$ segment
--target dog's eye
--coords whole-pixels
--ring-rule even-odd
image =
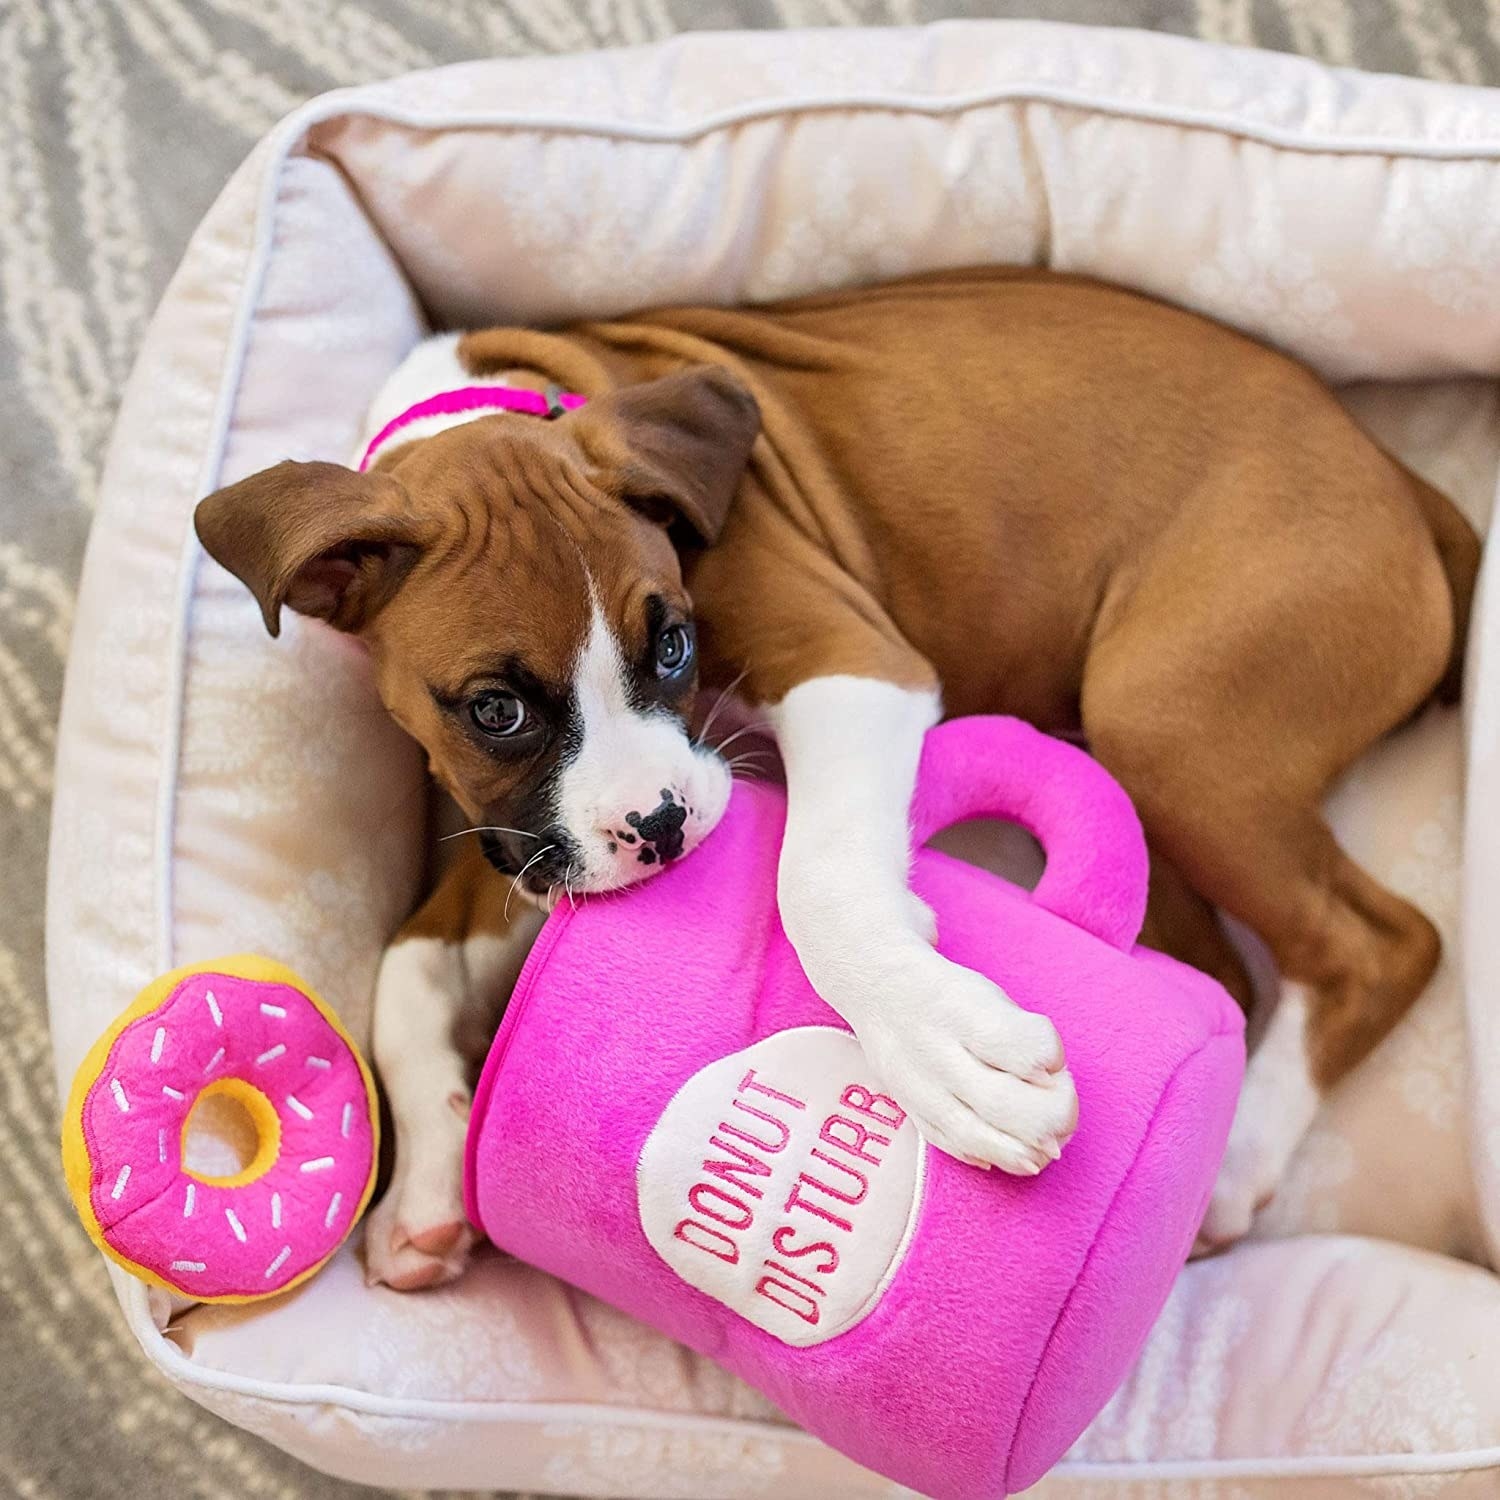
[[[694,652],[694,640],[691,626],[684,624],[674,624],[663,629],[656,639],[655,656],[657,676],[664,678],[675,676],[686,670],[692,660]]]
[[[474,723],[485,734],[494,737],[508,737],[517,734],[528,722],[527,710],[521,699],[514,694],[498,691],[488,691],[476,695],[470,703],[469,712]]]

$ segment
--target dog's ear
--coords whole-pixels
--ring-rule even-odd
[[[738,378],[721,367],[704,365],[615,391],[593,400],[572,415],[586,450],[610,472],[624,500],[655,521],[684,523],[700,542],[711,543],[718,538],[760,428],[760,411],[752,394]]]
[[[386,602],[431,538],[430,527],[419,518],[403,485],[382,472],[361,474],[336,463],[286,461],[208,496],[197,505],[194,525],[206,551],[254,593],[271,636],[279,635],[281,605],[325,620],[344,631],[358,631]]]

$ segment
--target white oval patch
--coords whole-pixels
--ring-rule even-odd
[[[784,1030],[706,1066],[673,1096],[642,1148],[637,1173],[640,1217],[649,1242],[679,1277],[789,1345],[806,1348],[847,1331],[873,1309],[904,1259],[920,1204],[926,1146],[902,1110],[871,1081],[861,1049],[851,1033],[828,1026]]]

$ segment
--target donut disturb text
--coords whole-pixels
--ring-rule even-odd
[[[804,1027],[778,1034],[700,1071],[674,1097],[642,1150],[639,1177],[643,1226],[654,1247],[682,1278],[786,1343],[806,1347],[843,1332],[871,1310],[898,1267],[919,1198],[923,1144],[899,1106],[870,1083],[862,1054],[852,1035],[831,1027]]]

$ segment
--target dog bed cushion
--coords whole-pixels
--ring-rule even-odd
[[[954,23],[919,31],[695,36],[640,52],[468,64],[313,101],[273,132],[235,177],[192,240],[128,387],[85,568],[60,735],[49,898],[49,987],[58,1076],[64,1081],[118,1010],[158,972],[231,949],[262,950],[304,973],[363,1041],[379,948],[415,898],[423,867],[422,757],[381,713],[359,645],[301,618],[270,642],[245,591],[199,555],[189,521],[201,494],[284,457],[346,459],[374,389],[428,327],[594,315],[677,299],[759,299],[967,261],[1027,261],[1096,274],[1200,308],[1293,350],[1342,383],[1362,418],[1484,521],[1500,463],[1500,254],[1500,95],[1329,71],[1301,61],[1144,35],[1023,23]],[[1495,673],[1500,607],[1486,583],[1477,616],[1465,717],[1435,710],[1364,760],[1335,795],[1334,816],[1354,852],[1433,914],[1449,943],[1444,969],[1409,1020],[1329,1104],[1253,1243],[1185,1271],[1132,1377],[1038,1495],[1312,1499],[1394,1484],[1396,1493],[1490,1494],[1500,1453],[1500,1285],[1470,1264],[1500,1246],[1500,1069],[1496,1057],[1500,939],[1481,902],[1500,874],[1500,732]],[[367,1286],[349,1247],[310,1283],[263,1307],[184,1309],[117,1272],[123,1311],[149,1358],[194,1399],[332,1472],[385,1485],[521,1488],[616,1496],[891,1496],[893,1489],[800,1433],[718,1368],[547,1277],[490,1253],[455,1287],[411,1297]],[[1459,981],[1458,916],[1472,908]]]

